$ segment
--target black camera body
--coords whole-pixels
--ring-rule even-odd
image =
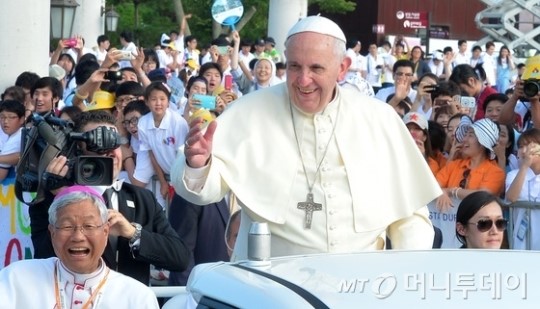
[[[540,79],[526,79],[528,80],[524,80],[524,93],[527,98],[530,98],[536,96],[540,91]]]
[[[116,82],[122,79],[122,75],[121,71],[109,71],[105,72],[104,78],[112,82]]]
[[[121,138],[115,130],[102,126],[88,132],[82,133],[73,132],[73,124],[49,114],[42,116],[35,113],[32,117],[33,127],[23,129],[21,158],[16,168],[15,192],[18,199],[22,202],[29,204],[40,202],[46,196],[44,192],[75,184],[94,186],[107,186],[112,184],[114,168],[113,158],[101,156],[79,156],[78,141],[85,142],[87,150],[98,153],[105,153],[119,147],[121,143]],[[68,160],[68,174],[64,177],[49,173],[45,171],[51,160],[60,155],[66,156]],[[34,201],[27,203],[22,196],[22,192],[37,192]]]

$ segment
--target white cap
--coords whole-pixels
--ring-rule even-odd
[[[167,46],[171,43],[171,39],[170,38],[167,34],[163,33],[161,36],[160,40],[160,44],[163,46]]]
[[[336,23],[329,19],[321,16],[309,16],[302,19],[295,24],[289,31],[287,35],[287,39],[292,36],[299,33],[308,32],[312,32],[330,36],[334,37],[346,43],[346,38],[342,30]]]
[[[405,124],[411,123],[415,123],[416,124],[423,130],[429,129],[428,128],[428,122],[424,116],[416,112],[410,112],[405,115],[404,114],[403,120]]]
[[[444,58],[444,54],[440,51],[436,50],[438,51],[433,52],[432,57],[433,55],[433,59],[439,60],[443,60]]]

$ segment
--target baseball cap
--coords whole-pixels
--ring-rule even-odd
[[[270,45],[275,46],[275,44],[276,44],[274,39],[272,37],[268,37],[265,39],[265,43],[268,44],[272,44]]]
[[[414,123],[419,126],[422,130],[424,130],[428,129],[428,122],[424,116],[416,112],[410,112],[405,115],[404,114],[403,120],[405,124]]]
[[[433,51],[432,57],[433,55],[433,59],[438,60],[443,60],[444,58],[444,56],[442,52],[438,50],[434,52]]]

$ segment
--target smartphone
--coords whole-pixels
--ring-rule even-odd
[[[198,107],[210,110],[215,110],[216,106],[216,97],[214,96],[204,95],[198,94],[194,94],[192,99],[199,101]]]
[[[228,54],[228,46],[219,46],[217,47],[219,55],[224,55]]]
[[[122,79],[122,73],[119,71],[109,71],[105,72],[104,78],[110,81],[117,81]]]
[[[76,46],[77,44],[77,39],[75,38],[69,38],[71,39],[67,39],[63,40],[63,44],[68,48],[72,48]]]
[[[439,86],[436,84],[432,84],[434,85],[425,85],[424,88],[425,92],[432,93],[437,92],[439,90]]]
[[[121,56],[120,60],[132,60],[134,59],[134,55],[129,51],[125,50],[120,50]]]
[[[461,107],[472,109],[476,107],[476,101],[474,97],[466,96],[461,96],[460,99],[460,103]]]
[[[232,85],[233,79],[232,75],[225,75],[224,86],[225,90],[230,91],[232,89]]]

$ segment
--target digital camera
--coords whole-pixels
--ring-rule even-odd
[[[526,98],[530,98],[536,96],[540,91],[540,55],[528,58],[525,63],[525,69],[521,77],[524,83],[524,93]]]
[[[75,38],[69,38],[71,39],[67,39],[63,40],[63,43],[65,47],[70,48],[74,48],[77,44],[77,39]]]
[[[529,79],[524,81],[523,91],[524,91],[525,96],[529,98],[532,97],[536,96],[540,91],[540,80],[538,79]]]

